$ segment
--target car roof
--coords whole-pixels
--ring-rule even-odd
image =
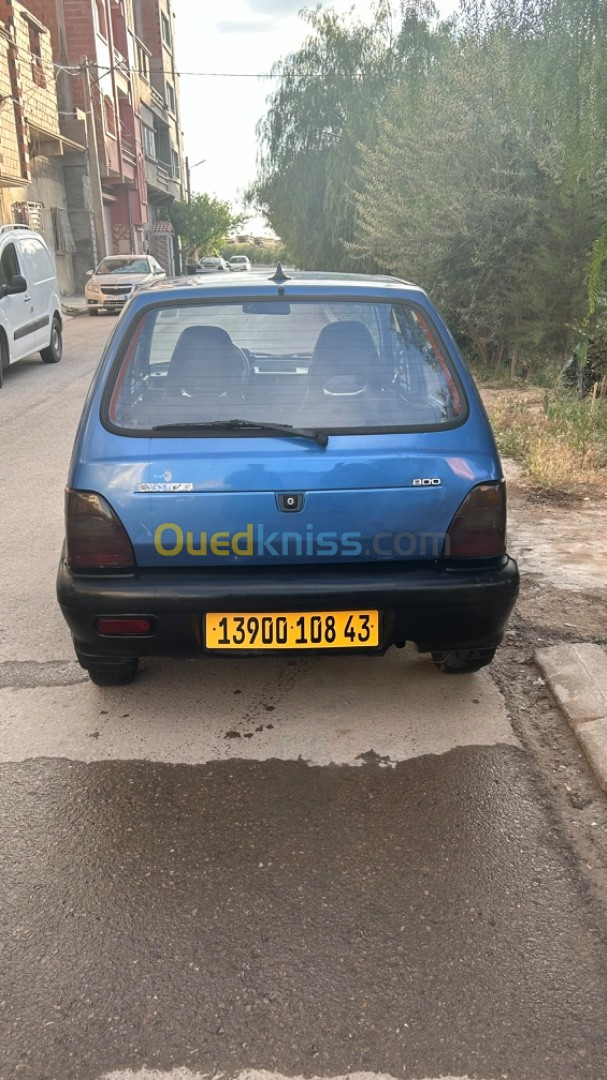
[[[388,298],[395,293],[425,295],[421,288],[409,282],[390,276],[301,271],[287,271],[284,278],[275,276],[275,270],[269,267],[262,270],[252,271],[239,275],[237,280],[218,274],[203,278],[196,276],[166,279],[144,286],[130,302],[129,306],[147,306],[155,302],[164,303],[171,301],[184,302],[198,300],[256,298],[267,298],[279,295],[287,297],[308,297],[321,294],[354,299],[362,297]]]
[[[102,262],[111,261],[150,259],[149,254],[140,254],[128,253],[130,254],[116,255],[107,255],[101,260]]]

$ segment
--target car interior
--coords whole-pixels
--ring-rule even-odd
[[[278,422],[301,426],[366,428],[444,424],[457,417],[461,408],[460,397],[448,367],[430,337],[421,337],[417,344],[391,326],[382,335],[355,317],[330,321],[321,327],[311,348],[304,351],[289,351],[294,342],[288,333],[275,335],[271,349],[237,345],[224,326],[214,325],[188,325],[170,337],[162,337],[163,349],[154,348],[144,332],[141,336],[118,394],[114,394],[110,419],[121,426],[141,428],[170,423],[199,423],[237,418],[258,422]],[[251,332],[250,339],[267,342],[266,336]]]

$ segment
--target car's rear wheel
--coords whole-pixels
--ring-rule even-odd
[[[44,363],[57,363],[61,360],[62,354],[62,332],[60,319],[55,315],[52,322],[50,343],[48,347],[42,350],[40,354]]]
[[[456,650],[441,652],[432,652],[432,659],[441,672],[447,674],[470,674],[478,671],[492,662],[496,651],[495,647],[486,649]]]
[[[91,680],[95,685],[104,687],[128,685],[133,682],[137,675],[139,666],[139,658],[132,658],[125,660],[107,663],[100,659],[97,663],[94,658],[76,655],[81,665],[87,672]]]

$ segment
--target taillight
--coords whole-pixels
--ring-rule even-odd
[[[444,553],[447,558],[474,558],[503,556],[506,551],[506,489],[504,480],[499,482],[479,484],[470,491],[458,509],[451,523],[446,537]]]
[[[136,564],[131,543],[121,522],[111,507],[103,497],[93,492],[68,490],[66,492],[66,524],[67,560],[70,568],[81,570],[116,569],[130,569]]]

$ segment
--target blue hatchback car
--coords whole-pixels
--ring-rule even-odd
[[[81,664],[98,685],[123,685],[135,677],[140,656],[231,656],[310,650],[379,653],[411,641],[446,673],[472,672],[491,662],[516,599],[519,585],[517,566],[506,552],[506,486],[491,429],[474,383],[445,325],[422,290],[395,278],[282,272],[159,284],[137,292],[127,306],[107,346],[90,391],[78,431],[66,495],[66,540],[59,567],[58,596]]]

